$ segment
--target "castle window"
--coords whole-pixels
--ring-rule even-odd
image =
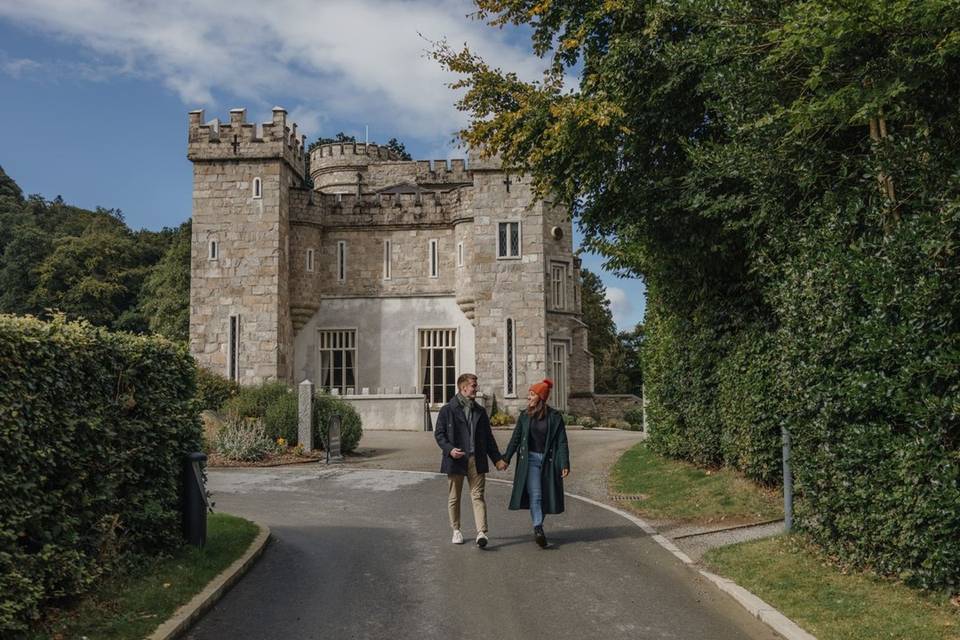
[[[567,272],[567,265],[562,263],[553,263],[551,266],[551,281],[552,307],[556,310],[565,310],[566,306],[566,291],[565,284]]]
[[[219,256],[219,246],[217,240],[210,240],[208,247],[208,259],[212,261],[218,260]]]
[[[456,364],[457,360],[456,329],[420,329],[419,334],[419,358],[420,378],[422,382],[422,392],[431,404],[443,404],[449,401],[456,393]]]
[[[350,389],[356,390],[357,385],[356,376],[356,330],[352,329],[342,330],[321,330],[319,337],[320,373],[321,386],[325,389],[337,389],[341,394],[345,394]]]
[[[230,315],[229,320],[228,367],[228,379],[239,382],[240,380],[239,358],[240,344],[240,317],[237,315]]]
[[[500,259],[519,258],[521,256],[520,251],[520,222],[500,222],[498,225],[498,246],[497,257]]]
[[[252,198],[258,199],[262,197],[262,181],[260,177],[254,177],[252,184]]]
[[[390,280],[392,275],[392,244],[391,240],[384,240],[383,247],[383,278],[386,280]]]
[[[515,329],[515,324],[513,318],[507,318],[506,322],[505,349],[505,381],[504,392],[506,397],[516,397],[515,381],[516,377]]]
[[[463,267],[464,263],[464,251],[463,242],[459,242],[457,245],[457,267]]]
[[[434,278],[438,277],[438,240],[432,238],[429,242],[429,261],[430,277]]]
[[[339,282],[344,282],[346,275],[346,241],[337,241],[337,278]]]
[[[306,256],[306,271],[313,272],[315,267],[315,254],[314,249],[310,248],[311,249],[307,249]]]

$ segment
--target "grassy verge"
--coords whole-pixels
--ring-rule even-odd
[[[657,519],[703,523],[726,523],[733,524],[765,521],[782,517],[782,498],[775,492],[764,490],[731,470],[707,471],[684,462],[668,459],[656,454],[643,442],[626,451],[611,471],[610,486],[615,493],[644,496],[642,500],[624,502],[633,510],[642,515]]]
[[[876,639],[943,640],[960,640],[960,607],[951,604],[947,595],[925,594],[896,583],[860,573],[846,573],[830,564],[820,553],[797,536],[780,536],[773,538],[715,549],[708,552],[704,560],[711,570],[735,581],[787,615],[820,640],[872,640]]]
[[[201,550],[186,546],[170,557],[153,560],[126,575],[113,576],[103,581],[95,591],[71,609],[52,611],[43,626],[32,636],[36,640],[43,638],[138,639],[148,635],[247,550],[258,532],[257,526],[246,520],[225,514],[209,514],[207,545]]]

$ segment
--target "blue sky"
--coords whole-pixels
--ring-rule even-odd
[[[312,0],[288,0],[266,3],[250,0],[171,0],[161,3],[123,2],[115,0],[33,0],[19,4],[0,0],[0,120],[5,128],[0,144],[0,165],[28,193],[62,197],[76,206],[120,208],[130,227],[156,229],[179,224],[190,216],[192,168],[185,158],[187,110],[205,108],[208,118],[226,118],[229,108],[246,106],[250,121],[269,121],[272,106],[283,105],[308,139],[344,131],[362,139],[368,125],[371,141],[402,140],[415,158],[430,159],[463,156],[451,139],[466,118],[452,107],[457,95],[444,85],[454,79],[424,55],[431,42],[446,38],[454,47],[465,43],[496,66],[517,71],[525,79],[536,78],[543,66],[519,31],[493,29],[467,17],[472,4],[459,0],[353,0],[347,3],[319,3]],[[626,329],[642,319],[645,289],[639,280],[617,278],[603,271],[600,257],[584,254],[584,265],[603,279],[619,329]]]

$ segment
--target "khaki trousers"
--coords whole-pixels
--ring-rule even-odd
[[[478,532],[487,533],[487,517],[484,497],[485,483],[485,475],[477,472],[475,456],[470,455],[468,461],[468,473],[466,477],[468,481],[476,526]],[[451,527],[455,530],[461,529],[460,514],[461,493],[465,476],[458,474],[448,474],[448,487],[449,491],[448,510]]]

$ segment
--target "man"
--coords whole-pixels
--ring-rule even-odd
[[[448,513],[453,532],[452,543],[463,544],[460,520],[460,502],[464,477],[468,481],[477,531],[476,543],[482,550],[488,543],[486,508],[484,496],[485,476],[489,469],[487,458],[493,461],[499,471],[507,468],[491,430],[488,417],[484,408],[475,402],[478,387],[477,376],[470,373],[463,373],[457,380],[458,393],[440,410],[435,427],[435,438],[443,453],[440,473],[447,473],[449,490]]]

